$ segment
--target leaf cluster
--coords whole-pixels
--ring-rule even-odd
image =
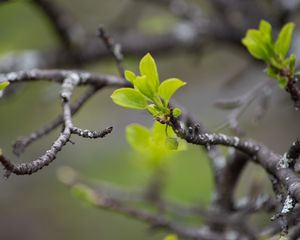
[[[148,129],[141,125],[137,124],[132,124],[126,127],[126,134],[127,140],[133,149],[143,156],[143,157],[147,162],[150,167],[155,168],[160,167],[164,163],[163,160],[177,152],[173,150],[182,151],[186,149],[186,143],[182,140],[177,140],[176,136],[172,129],[167,127],[159,122],[154,122],[152,129]]]
[[[284,25],[280,31],[276,41],[273,40],[272,31],[272,25],[263,19],[260,24],[258,29],[251,29],[247,31],[246,36],[242,40],[243,45],[245,45],[248,50],[253,57],[260,60],[263,60],[267,65],[266,73],[271,77],[277,80],[280,87],[284,88],[287,84],[289,78],[293,78],[295,74],[295,68],[296,58],[294,54],[287,56],[289,49],[290,49],[293,32],[295,27],[295,23],[288,23]]]
[[[150,114],[156,118],[159,118],[166,121],[171,114],[175,117],[180,116],[181,112],[179,108],[171,110],[169,106],[169,102],[171,98],[178,89],[186,84],[186,83],[176,78],[171,78],[167,79],[161,83],[160,82],[156,64],[152,56],[148,52],[141,60],[139,66],[140,71],[140,75],[136,75],[134,72],[126,70],[125,75],[126,79],[135,87],[133,88],[122,88],[115,90],[111,96],[112,99],[116,104],[126,108],[141,110],[147,109]]]
[[[139,67],[140,75],[136,75],[134,72],[126,70],[125,73],[125,78],[132,84],[134,88],[122,88],[115,90],[111,96],[112,99],[116,104],[126,108],[141,110],[146,110],[158,121],[155,121],[153,126],[150,130],[138,124],[129,125],[126,130],[127,140],[133,149],[140,154],[141,154],[151,168],[159,168],[163,163],[163,159],[175,152],[174,150],[182,150],[186,148],[183,141],[177,139],[175,134],[171,128],[160,123],[167,123],[171,117],[179,117],[181,114],[181,110],[177,108],[172,109],[169,104],[171,98],[177,90],[186,84],[186,83],[176,78],[171,78],[167,79],[161,83],[159,77],[156,64],[152,56],[148,52],[140,61]]]

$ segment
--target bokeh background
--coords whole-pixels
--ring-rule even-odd
[[[113,89],[105,89],[92,98],[74,119],[77,125],[89,129],[100,129],[114,125],[114,132],[101,140],[90,140],[71,137],[75,144],[66,146],[50,166],[31,176],[19,177],[13,176],[8,180],[0,178],[0,239],[18,240],[57,239],[89,240],[104,239],[162,239],[165,233],[153,233],[143,224],[116,214],[88,207],[72,196],[67,188],[57,180],[56,172],[59,167],[64,165],[71,166],[85,178],[94,183],[107,183],[130,190],[143,188],[148,182],[151,176],[151,171],[143,166],[136,158],[132,159],[132,152],[125,138],[125,126],[136,121],[150,127],[153,119],[145,113],[122,109],[111,102],[110,95]],[[250,89],[258,82],[265,79],[262,68],[253,64],[245,51],[220,43],[195,52],[167,53],[156,57],[161,79],[175,76],[189,83],[175,95],[176,102],[192,113],[213,131],[224,121],[228,113],[213,107],[214,101],[220,98],[229,98],[242,95]],[[60,113],[59,90],[58,85],[42,82],[21,85],[12,95],[0,100],[0,145],[4,152],[15,162],[29,161],[43,153],[52,142],[59,130],[55,131],[31,146],[18,160],[11,152],[11,145],[20,136],[24,136],[42,126]],[[58,40],[42,13],[26,0],[21,0],[0,4],[0,55],[27,49],[49,49],[58,45]],[[170,162],[166,170],[167,179],[165,196],[178,202],[198,204],[206,207],[211,198],[213,186],[207,158],[199,147],[189,146],[188,150],[177,155]],[[284,152],[299,135],[300,112],[295,112],[288,95],[280,89],[276,89],[272,97],[271,105],[266,115],[259,124],[253,122],[254,107],[250,107],[240,120],[241,127],[246,130],[247,136],[265,144],[279,153]],[[124,21],[120,18],[120,12],[129,1],[58,0],[72,14],[95,39],[95,31],[100,23],[109,28],[112,22]],[[140,19],[136,27],[146,33],[160,32],[170,28],[176,23],[177,19],[164,9],[145,3],[138,3]],[[243,176],[237,195],[242,196],[250,190],[252,181],[258,181],[264,191],[269,191],[269,184],[260,169],[250,164]],[[81,69],[102,73],[117,74],[114,61],[109,60],[85,66]],[[125,67],[137,71],[139,57],[125,57]],[[209,9],[204,1],[194,1],[204,9]],[[268,220],[268,216],[261,216],[259,219],[263,225]]]

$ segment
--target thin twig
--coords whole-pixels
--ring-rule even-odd
[[[61,42],[66,49],[71,49],[76,42],[79,43],[83,35],[83,31],[79,24],[75,22],[65,9],[59,8],[61,7],[53,2],[55,1],[43,0],[32,0],[32,3],[36,5],[47,17],[52,27],[55,31]]]
[[[112,55],[116,63],[120,76],[125,79],[123,63],[123,56],[121,48],[121,45],[117,43],[115,43],[114,39],[106,32],[103,26],[101,26],[98,28],[97,35],[103,41],[105,45]]]
[[[24,152],[26,148],[34,142],[38,140],[42,137],[45,136],[51,132],[59,126],[64,123],[63,116],[61,115],[54,120],[45,126],[38,130],[25,137],[19,138],[13,145],[13,151],[15,155],[19,156]],[[85,102],[91,98],[101,87],[91,87],[79,98],[75,104],[71,106],[71,112],[72,116],[83,106]]]

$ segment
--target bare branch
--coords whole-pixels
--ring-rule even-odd
[[[252,103],[257,100],[261,100],[258,103],[257,112],[254,118],[259,121],[266,112],[269,105],[269,100],[272,94],[272,91],[274,86],[271,81],[265,81],[267,82],[260,83],[248,92],[240,97],[234,99],[228,100],[219,100],[215,102],[215,106],[222,109],[227,109],[231,110],[231,111],[227,118],[223,123],[218,126],[216,131],[219,131],[228,126],[235,133],[239,135],[243,135],[244,131],[239,127],[239,119],[241,116]]]
[[[63,123],[63,117],[64,116],[60,115],[53,121],[48,124],[42,128],[36,131],[25,137],[19,138],[13,145],[13,151],[15,155],[20,156],[25,150],[29,145],[44,136],[48,134]],[[103,87],[90,87],[86,92],[86,93],[81,96],[74,105],[71,106],[71,114],[73,115],[78,112],[78,110],[82,107],[84,103],[92,97],[98,90],[102,88]]]
[[[122,64],[123,58],[123,56],[120,44],[114,42],[113,38],[108,34],[102,26],[100,26],[97,32],[97,36],[101,39],[102,39],[105,45],[110,52],[114,58],[118,68],[119,73],[122,78],[125,78],[124,72],[124,68]]]
[[[79,43],[83,35],[83,31],[79,25],[78,24],[78,23],[75,24],[74,20],[68,15],[66,11],[62,9],[56,4],[52,1],[46,0],[33,0],[32,3],[36,5],[47,17],[48,18],[50,23],[57,34],[61,42],[66,49],[70,49],[75,43]]]
[[[127,85],[124,80],[118,77],[110,75],[103,75],[93,74],[89,72],[80,71],[74,70],[41,70],[35,69],[33,70],[13,72],[4,74],[0,74],[0,82],[5,82],[7,81],[11,83],[25,82],[30,81],[38,81],[45,80],[62,84],[65,78],[73,74],[74,76],[79,78],[78,85],[83,85],[106,86],[116,86],[121,87],[126,86],[130,86],[129,83]]]
[[[282,166],[278,163],[280,163],[281,156],[275,153],[270,150],[265,146],[257,143],[253,141],[248,141],[242,140],[236,137],[232,137],[221,134],[201,134],[195,127],[187,127],[184,122],[174,118],[171,118],[171,125],[173,129],[177,136],[185,140],[190,143],[204,146],[211,145],[222,145],[232,147],[244,153],[249,156],[251,160],[261,165],[267,172],[271,174],[283,184],[291,196],[298,202],[300,201],[300,179],[294,171],[288,167]]]
[[[96,191],[80,181],[77,177],[73,172],[67,174],[63,173],[60,177],[59,175],[61,181],[68,186],[72,188],[79,186],[84,189],[85,192],[89,193],[89,197],[88,201],[95,207],[115,212],[129,217],[135,219],[145,222],[149,224],[153,230],[165,230],[170,231],[182,237],[190,239],[196,239],[213,240],[222,239],[222,236],[209,231],[204,228],[200,228],[194,229],[177,223],[159,214],[156,214],[146,210],[135,207],[130,207],[126,204],[119,198],[117,199],[111,196],[109,196],[98,191]]]
[[[75,87],[81,84],[85,84],[94,77],[89,74],[79,73],[72,71],[61,71],[55,70],[45,71],[34,70],[27,72],[12,73],[1,75],[0,78],[3,81],[8,81],[12,83],[23,81],[27,81],[39,79],[46,79],[62,83],[61,94],[63,109],[63,117],[64,127],[59,136],[46,153],[37,159],[29,163],[14,164],[3,156],[1,156],[0,161],[6,170],[5,176],[8,177],[12,173],[19,175],[31,174],[36,172],[51,163],[55,159],[57,154],[70,139],[71,135],[74,133],[76,134],[83,133],[82,136],[85,137],[85,133],[78,128],[73,126],[72,119],[72,111],[70,105],[71,96]],[[102,87],[109,84],[114,85],[117,79],[119,85],[121,80],[124,85],[124,81],[117,78],[104,77],[104,78],[94,76],[96,81],[93,85],[97,88]],[[92,136],[94,138],[99,137],[103,137],[111,132],[112,128],[108,128],[103,131],[94,133],[88,130],[88,136]]]

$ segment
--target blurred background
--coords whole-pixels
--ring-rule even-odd
[[[125,129],[128,124],[135,122],[148,126],[152,125],[152,118],[144,112],[123,109],[113,104],[110,98],[113,89],[105,89],[92,98],[74,118],[76,124],[85,129],[102,129],[109,126],[114,126],[113,132],[103,139],[93,140],[71,137],[76,145],[68,144],[52,164],[36,174],[22,177],[12,176],[7,180],[0,178],[0,239],[16,240],[57,239],[71,239],[75,240],[88,239],[162,239],[165,233],[152,233],[146,225],[114,213],[88,207],[72,196],[67,188],[57,180],[56,172],[59,167],[66,165],[75,169],[80,175],[94,184],[105,183],[131,190],[145,188],[151,177],[151,171],[142,164],[143,159],[132,158],[132,151],[125,138]],[[253,62],[244,49],[228,43],[219,42],[208,44],[200,50],[192,51],[185,50],[153,55],[157,62],[161,80],[171,77],[177,77],[187,82],[186,86],[175,95],[175,102],[201,121],[212,131],[216,131],[219,125],[225,121],[229,111],[217,109],[213,103],[220,98],[231,98],[243,95],[266,78],[262,71],[263,67]],[[19,158],[12,155],[11,146],[18,137],[25,136],[43,126],[60,114],[59,86],[45,82],[20,85],[8,96],[0,99],[0,145],[4,153],[15,162],[31,161],[45,151],[59,133],[58,129],[34,144]],[[100,23],[109,31],[123,27],[131,14],[139,14],[138,20],[132,28],[146,34],[159,34],[174,28],[180,20],[170,13],[169,9],[145,1],[115,0],[107,1],[93,0],[79,1],[58,0],[54,2],[65,8],[82,26],[88,32],[91,39],[96,38],[95,33]],[[4,55],[25,50],[43,50],[55,48],[60,42],[43,13],[28,0],[4,2],[0,4],[0,54]],[[213,183],[206,154],[199,147],[189,146],[187,151],[181,152],[168,163],[166,171],[165,197],[183,203],[190,203],[206,207],[212,198]],[[272,95],[270,105],[263,119],[258,123],[253,121],[255,113],[255,103],[248,108],[240,119],[240,126],[246,133],[246,137],[255,139],[282,154],[299,135],[299,112],[295,111],[288,94],[276,87]],[[269,184],[260,168],[250,164],[244,173],[237,192],[238,197],[250,192],[252,184],[259,182],[263,191],[269,191]],[[102,61],[83,65],[79,69],[106,74],[119,74],[112,59],[108,58]],[[126,68],[137,72],[140,56],[125,56],[124,64]],[[208,1],[192,1],[208,15],[212,10]],[[135,6],[134,13],[124,13],[124,8],[131,9],[127,6]],[[261,225],[265,224],[269,216],[260,216],[259,220]],[[220,131],[232,134],[227,128]],[[253,23],[257,25],[260,19],[256,19]],[[76,96],[83,91],[79,89]],[[296,16],[293,20],[297,22]]]

